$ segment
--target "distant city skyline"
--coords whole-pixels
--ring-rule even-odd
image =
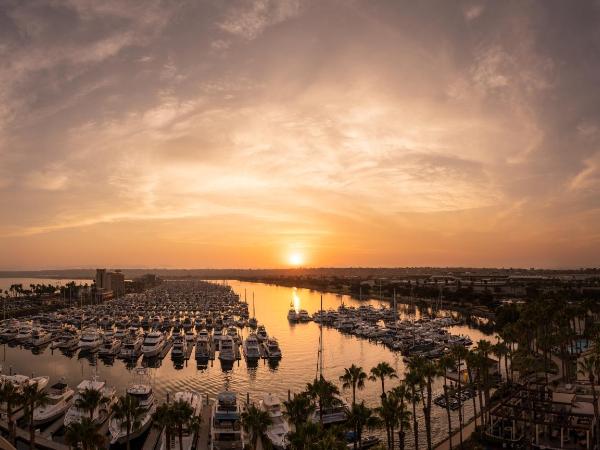
[[[597,1],[421,2],[386,0],[262,0],[198,1],[122,0],[8,1],[0,9],[0,270],[94,267],[237,268],[427,266],[572,268],[600,266],[600,33],[600,5]]]

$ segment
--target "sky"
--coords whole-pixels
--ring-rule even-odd
[[[584,1],[218,0],[1,0],[0,13],[0,269],[87,267],[172,267],[403,266],[569,267],[600,266],[600,1]]]

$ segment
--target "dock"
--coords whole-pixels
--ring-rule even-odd
[[[208,400],[208,403],[205,402],[202,409],[201,420],[201,424],[199,434],[196,443],[196,450],[208,450],[210,447],[210,420],[211,412],[214,400]]]
[[[143,445],[142,450],[154,450],[160,447],[160,439],[162,435],[163,429],[160,429],[154,426],[152,426],[145,440]]]
[[[36,447],[51,450],[69,450],[69,447],[63,444],[53,441],[42,435],[38,433],[36,433],[35,441]],[[29,431],[18,427],[15,428],[16,434],[16,438],[29,444]],[[0,420],[0,426],[4,431],[8,431],[8,424],[5,420]]]

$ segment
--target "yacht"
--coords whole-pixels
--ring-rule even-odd
[[[66,332],[60,334],[53,345],[58,348],[64,350],[72,350],[78,347],[80,338],[78,333]]]
[[[171,352],[171,359],[184,359],[187,355],[188,345],[186,340],[181,336],[177,336],[174,340],[173,346]]]
[[[335,396],[336,400],[334,404],[328,407],[325,407],[323,411],[323,425],[341,424],[345,422],[347,418],[346,410],[348,410],[348,406],[344,399],[339,396]],[[315,423],[320,423],[320,410],[318,406],[317,407],[309,418],[309,420]]]
[[[195,356],[197,360],[206,361],[210,360],[211,354],[211,344],[210,337],[207,330],[201,330],[198,335],[195,352]]]
[[[103,423],[109,417],[111,406],[116,402],[116,393],[114,388],[108,387],[104,381],[100,381],[95,377],[91,380],[84,380],[76,387],[77,391],[72,404],[65,414],[64,425],[68,426],[73,423],[80,422],[83,417],[90,417],[90,413],[88,410],[78,407],[77,399],[87,390],[94,390],[102,392],[103,402],[92,414],[92,420],[96,423]]]
[[[99,350],[99,355],[106,356],[117,356],[119,353],[122,345],[121,341],[113,337],[109,340],[105,339],[102,345]]]
[[[262,343],[266,357],[270,359],[279,359],[282,357],[282,353],[279,347],[278,341],[274,337],[270,337],[266,341]]]
[[[298,321],[303,322],[308,322],[312,319],[311,318],[309,314],[306,309],[301,309],[298,314],[297,319]]]
[[[295,309],[294,308],[290,308],[288,312],[287,317],[288,321],[294,323],[298,321],[298,315]]]
[[[280,399],[276,396],[270,393],[265,395],[259,404],[259,407],[268,413],[271,418],[271,425],[268,426],[265,434],[275,448],[280,449],[286,448],[288,444],[287,439],[287,434],[291,431],[287,421],[283,416]]]
[[[234,341],[232,337],[224,334],[220,341],[219,358],[221,361],[228,362],[232,362],[236,360],[236,354],[234,346]]]
[[[20,327],[17,334],[15,338],[18,342],[23,344],[28,343],[29,343],[31,338],[32,328],[29,326],[23,326],[21,327]]]
[[[127,396],[135,398],[138,402],[138,404],[144,411],[142,416],[139,420],[139,425],[129,436],[129,440],[135,439],[146,431],[150,426],[152,422],[152,416],[156,409],[156,404],[154,394],[151,386],[149,380],[148,372],[144,369],[138,369],[137,374],[139,380],[130,385],[125,392]],[[128,437],[125,421],[121,421],[113,417],[109,422],[110,444],[122,444],[126,442]]]
[[[73,402],[75,391],[62,381],[53,385],[49,389],[47,401],[45,405],[36,407],[33,412],[34,425],[41,425],[52,421],[64,414]]]
[[[246,360],[256,360],[260,359],[261,355],[260,348],[260,344],[255,334],[251,332],[245,340],[243,344],[243,350]]]
[[[84,330],[79,341],[79,347],[83,350],[95,350],[102,344],[103,340],[101,334],[95,329],[88,329]]]
[[[49,376],[29,377],[25,375],[17,374],[12,375],[0,375],[0,384],[7,382],[9,382],[13,384],[17,390],[22,390],[26,386],[36,384],[38,391],[42,391],[48,384],[49,380]]]
[[[200,418],[202,412],[203,404],[202,397],[197,392],[189,391],[183,391],[181,392],[176,392],[174,396],[174,401],[177,402],[181,401],[187,403],[193,411],[192,416]],[[193,448],[193,445],[196,439],[195,433],[189,430],[188,427],[184,427],[183,431],[183,435],[181,443],[181,447],[185,450],[189,450]],[[169,449],[178,450],[180,446],[178,433],[174,432],[171,436],[171,442],[167,446],[165,433],[162,433],[161,438],[161,445],[159,450],[167,450]]]
[[[16,325],[9,325],[1,331],[0,336],[1,340],[9,341],[15,339],[19,333],[19,327]]]
[[[265,341],[268,337],[268,335],[264,326],[265,325],[260,325],[257,330],[256,335],[259,341],[260,342],[261,342]]]
[[[44,345],[48,343],[52,340],[52,334],[48,332],[41,328],[34,328],[31,333],[30,342],[34,347],[38,347]]]
[[[185,338],[186,342],[190,345],[193,345],[196,339],[196,336],[192,328],[189,328],[185,333]]]
[[[162,332],[158,331],[155,331],[148,333],[146,337],[143,342],[142,348],[142,352],[145,358],[149,358],[157,356],[162,352],[166,344],[166,340]]]
[[[119,355],[122,358],[127,359],[136,358],[140,355],[142,347],[143,339],[138,335],[133,336],[128,336],[124,341],[121,348]]]
[[[210,431],[211,435],[210,444],[210,450],[242,450],[245,445],[245,439],[242,428],[241,421],[241,413],[240,408],[237,402],[236,394],[232,392],[223,392],[218,394],[217,400],[213,406],[211,413]]]

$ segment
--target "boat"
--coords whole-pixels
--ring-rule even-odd
[[[261,355],[260,348],[260,344],[255,334],[251,333],[244,341],[243,346],[243,350],[246,360],[256,360],[260,359]]]
[[[200,418],[202,412],[203,404],[202,397],[196,392],[190,391],[175,392],[174,399],[175,402],[184,402],[188,404],[192,410],[192,417]],[[196,439],[195,433],[191,432],[188,427],[184,427],[181,443],[181,447],[185,450],[191,450]],[[171,436],[171,442],[167,445],[165,433],[162,433],[160,450],[169,450],[167,449],[179,450],[180,446],[178,433],[174,432]]]
[[[262,343],[265,354],[268,359],[279,359],[283,356],[279,346],[278,341],[273,337],[269,337],[266,341]]]
[[[211,356],[211,350],[210,337],[207,330],[201,330],[198,335],[196,344],[195,355],[195,359],[202,361],[208,361]]]
[[[280,449],[286,448],[288,444],[287,435],[291,430],[287,421],[283,416],[280,399],[276,395],[267,393],[259,403],[259,407],[268,413],[271,418],[271,425],[268,426],[265,434],[275,448]]]
[[[79,345],[80,349],[84,351],[89,350],[89,351],[96,350],[102,344],[103,340],[101,334],[95,329],[87,329],[82,332],[81,337],[79,341]]]
[[[184,359],[187,355],[188,345],[184,337],[179,335],[174,338],[173,346],[171,352],[171,359],[176,360]]]
[[[142,416],[139,420],[139,426],[128,435],[125,421],[119,420],[113,417],[109,422],[110,442],[112,445],[125,443],[127,439],[131,440],[137,438],[149,428],[152,422],[152,416],[156,409],[156,404],[154,394],[149,379],[147,370],[141,368],[136,371],[137,380],[130,384],[126,391],[126,395],[136,399],[139,405],[144,411]]]
[[[32,346],[37,347],[44,345],[48,343],[52,340],[52,334],[48,332],[41,328],[36,328],[31,331],[30,342]]]
[[[259,325],[256,334],[258,341],[261,342],[265,341],[268,337],[268,335],[264,326],[265,325]]]
[[[193,345],[196,340],[196,336],[192,328],[189,329],[185,331],[185,338],[186,342],[190,345]]]
[[[15,339],[19,333],[19,327],[16,325],[9,325],[0,332],[0,339],[4,340],[5,341],[10,341]]]
[[[307,322],[311,321],[311,317],[307,311],[307,310],[302,309],[298,312],[297,319],[298,321],[303,322]]]
[[[210,434],[210,450],[242,450],[245,446],[245,437],[242,428],[240,407],[237,402],[236,393],[227,391],[219,393],[211,411]]]
[[[138,335],[133,336],[128,336],[123,343],[119,355],[120,357],[126,359],[133,359],[139,357],[143,343],[143,339]]]
[[[290,308],[288,312],[287,317],[288,321],[294,323],[298,321],[298,315],[295,309],[294,308]]]
[[[29,343],[31,338],[32,328],[29,326],[24,326],[20,327],[16,336],[15,337],[16,341],[23,344]]]
[[[142,348],[142,352],[145,358],[149,358],[157,356],[162,352],[166,344],[166,340],[162,332],[158,331],[152,331],[146,335],[146,337],[143,341]]]
[[[234,346],[235,345],[234,341],[232,337],[224,334],[220,341],[219,355],[219,359],[223,362],[232,362],[236,360],[236,354]]]
[[[113,337],[113,338],[109,340],[105,340],[99,350],[99,355],[104,356],[117,356],[119,353],[122,345],[121,341]]]
[[[33,412],[33,417],[34,425],[41,425],[52,421],[63,415],[69,408],[73,402],[75,391],[62,381],[53,385],[49,388],[47,402],[45,405],[36,407]]]
[[[91,414],[92,420],[96,423],[103,423],[109,416],[111,406],[115,403],[116,399],[115,389],[107,386],[105,381],[99,381],[97,376],[90,380],[84,380],[77,386],[74,401],[65,414],[64,425],[68,426],[73,423],[80,422],[83,417],[90,417],[90,411],[79,407],[77,399],[81,397],[86,390],[95,390],[101,392],[103,400],[102,404]]]

